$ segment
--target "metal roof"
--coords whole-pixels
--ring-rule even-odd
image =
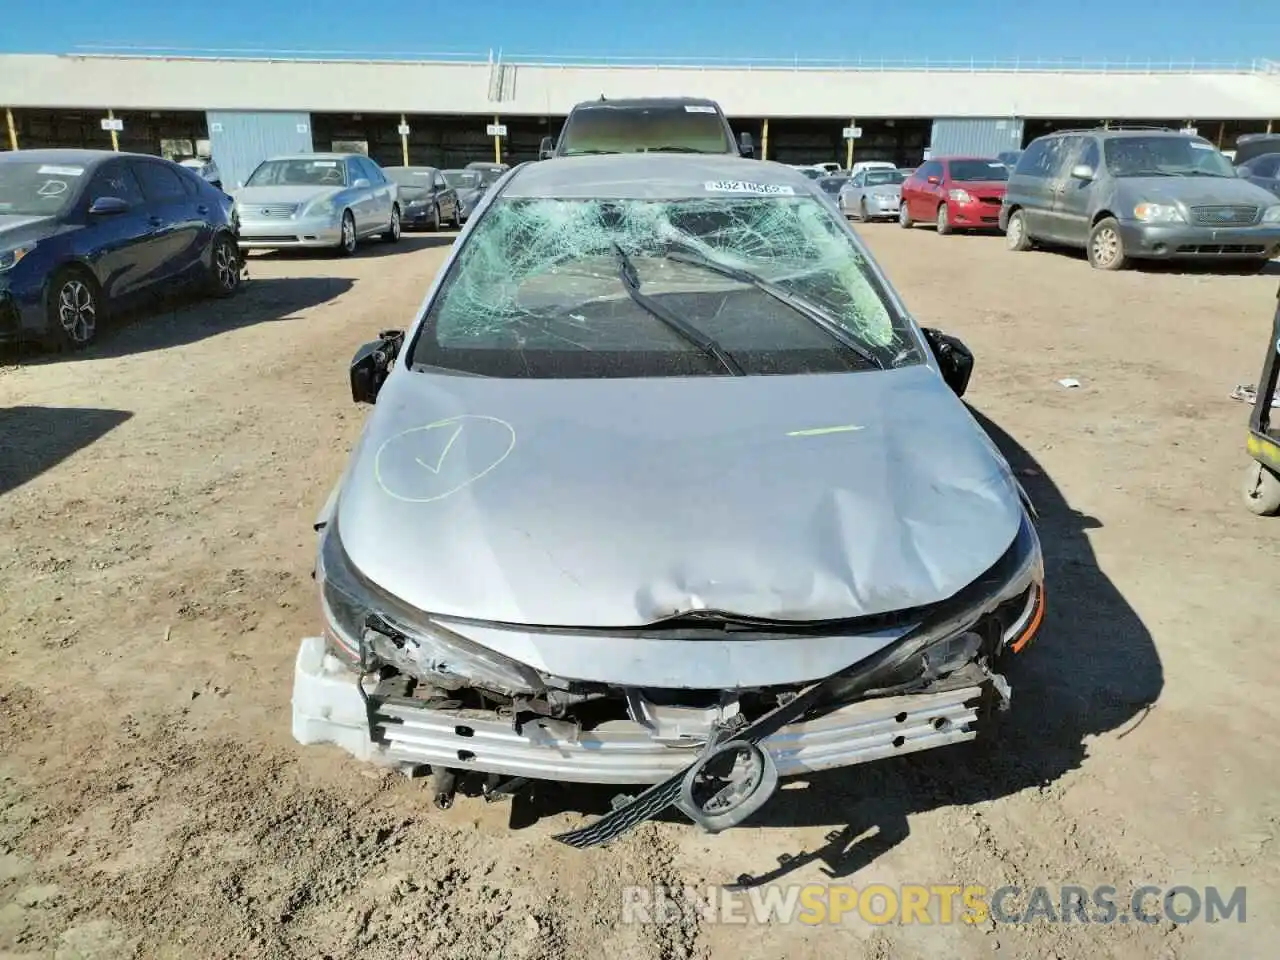
[[[792,64],[638,64],[582,65],[525,61],[284,59],[260,57],[52,55],[0,54],[0,104],[69,109],[294,111],[479,116],[563,116],[577,103],[605,98],[644,98],[694,94],[720,103],[729,117],[816,118],[1018,117],[1068,119],[1267,119],[1280,117],[1280,74],[1270,62],[1203,69],[1114,64],[1094,71],[1077,65],[1032,67],[1021,61],[998,67],[922,63],[912,66],[835,66],[796,61]]]

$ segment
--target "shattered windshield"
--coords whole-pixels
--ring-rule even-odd
[[[64,211],[77,192],[86,171],[82,164],[43,163],[21,160],[0,160],[0,215],[54,216]]]
[[[722,375],[725,366],[676,332],[628,292],[627,271],[646,302],[717,344],[745,374],[779,374],[865,370],[869,353],[876,366],[900,366],[923,361],[909,323],[895,311],[857,244],[826,203],[812,196],[774,195],[676,200],[576,200],[503,198],[476,225],[452,264],[416,338],[411,359],[413,364],[488,376],[546,378]],[[835,327],[840,337],[813,320],[815,314]],[[785,296],[776,296],[747,279],[756,279]]]

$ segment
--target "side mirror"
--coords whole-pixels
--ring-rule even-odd
[[[972,373],[974,362],[973,354],[959,339],[932,328],[924,328],[923,332],[938,363],[943,379],[958,397],[963,397]]]
[[[352,187],[355,189],[361,189],[371,187],[371,181],[367,178],[361,177],[352,182]]]
[[[93,216],[106,216],[122,214],[128,212],[130,208],[129,204],[123,199],[112,196],[104,196],[95,199],[89,208],[88,213]]]
[[[1095,177],[1095,171],[1089,164],[1078,164],[1071,169],[1070,176],[1074,179],[1086,182],[1091,182]]]
[[[244,188],[245,184],[243,180],[238,180],[236,183],[236,189],[240,189]]]
[[[549,159],[553,156],[554,150],[554,144],[553,139],[549,136],[545,136],[541,138],[539,149],[539,160]]]
[[[380,333],[377,340],[362,345],[355,354],[349,368],[352,397],[355,403],[376,403],[376,399],[403,344],[404,336],[402,331],[389,330]]]
[[[1252,171],[1246,166],[1235,167],[1236,176],[1240,178],[1248,178],[1252,176]]]
[[[930,176],[927,178],[927,182],[932,185],[939,185],[941,182],[941,178],[935,175],[936,176]]]
[[[748,132],[741,132],[738,139],[740,155],[746,158],[754,158],[754,142],[752,134]]]

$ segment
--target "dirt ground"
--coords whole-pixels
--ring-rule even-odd
[[[298,639],[317,630],[311,524],[367,414],[350,402],[345,367],[355,347],[381,328],[407,325],[450,241],[414,235],[397,247],[371,245],[355,258],[254,255],[248,287],[230,303],[178,303],[130,319],[83,356],[4,358],[0,381],[0,957],[117,958],[655,958],[1164,957],[1274,956],[1280,897],[1280,726],[1277,568],[1280,522],[1253,518],[1238,502],[1247,407],[1227,397],[1236,383],[1253,383],[1262,362],[1278,278],[1163,270],[1101,274],[1071,254],[1005,252],[1001,240],[874,225],[859,228],[920,320],[962,336],[979,358],[970,398],[1040,505],[1051,609],[1045,629],[1011,674],[1015,700],[994,747],[962,746],[815,777],[777,796],[756,824],[711,838],[678,820],[643,826],[613,848],[579,853],[549,838],[584,821],[577,793],[558,793],[540,807],[461,799],[447,812],[432,808],[426,783],[365,767],[333,747],[300,748],[290,737],[289,687]],[[621,924],[622,885],[729,883],[743,875],[788,882],[1034,884],[1247,886],[1246,924],[824,925]]]

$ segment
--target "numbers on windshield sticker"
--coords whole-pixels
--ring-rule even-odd
[[[709,192],[744,193],[763,195],[782,195],[791,196],[795,194],[794,188],[788,185],[770,184],[765,184],[743,181],[711,181],[705,183],[704,188]]]

